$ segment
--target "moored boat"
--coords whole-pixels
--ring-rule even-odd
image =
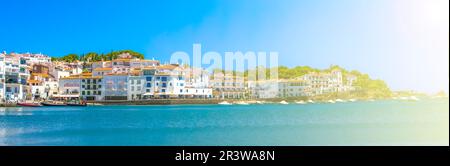
[[[284,101],[278,102],[281,104],[285,104],[283,105],[289,104],[289,103],[283,100]]]
[[[411,101],[418,101],[420,99],[415,96],[410,96],[409,99]]]
[[[248,105],[250,104],[244,101],[238,101],[240,102],[236,102],[235,104],[242,105]]]
[[[29,107],[38,107],[43,106],[41,104],[37,103],[30,103],[22,102],[18,102],[17,104],[18,106]]]
[[[42,102],[40,103],[44,106],[67,106],[67,104],[63,103],[48,102]]]
[[[265,104],[265,101],[256,101],[257,104]]]
[[[347,102],[345,100],[339,99],[334,100],[337,102]]]
[[[294,103],[301,104],[305,104],[307,103],[302,100],[298,101],[297,101]]]
[[[226,101],[221,101],[223,102],[220,102],[217,104],[222,105],[232,105],[232,104]]]

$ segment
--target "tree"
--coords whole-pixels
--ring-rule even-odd
[[[81,54],[79,57],[77,54],[69,54],[65,56],[59,58],[57,57],[52,57],[52,61],[58,61],[73,62],[77,60],[83,61],[94,62],[100,61],[103,60],[113,60],[118,58],[118,55],[126,53],[130,54],[133,57],[141,59],[144,59],[144,55],[138,52],[136,52],[132,50],[122,50],[118,51],[112,51],[106,54],[101,53],[101,54],[94,52],[90,52],[85,54]]]
[[[118,58],[118,55],[126,53],[128,53],[132,56],[136,58],[143,59],[144,59],[144,55],[138,52],[132,51],[134,50],[122,50],[118,51],[111,51],[111,52],[106,54],[105,56],[106,56],[108,60],[113,60]]]
[[[53,59],[52,57],[52,60],[61,61],[70,62],[74,62],[78,60],[79,58],[77,54],[69,54],[67,55],[66,55],[60,58],[55,58]]]
[[[91,52],[87,53],[84,57],[83,55],[83,59],[82,61],[94,62],[102,60],[101,59],[101,58],[97,53],[93,52]]]
[[[362,97],[373,98],[377,98],[390,97],[392,93],[387,84],[382,80],[377,79],[375,80],[370,78],[368,74],[364,74],[360,72],[355,70],[349,71],[337,65],[331,65],[329,68],[321,70],[307,66],[298,66],[291,68],[284,66],[278,66],[278,79],[295,79],[310,73],[316,72],[320,73],[321,72],[329,73],[333,70],[340,70],[342,74],[343,78],[343,83],[345,84],[348,76],[356,76],[356,81],[351,85],[355,87],[359,90],[356,92],[358,96]],[[258,69],[251,69],[244,72],[245,76],[248,76],[249,71],[254,71]],[[266,71],[266,78],[269,78],[270,73],[268,68]]]

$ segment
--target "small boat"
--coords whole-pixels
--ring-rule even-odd
[[[305,104],[307,103],[302,100],[298,101],[297,101],[294,103],[301,104]]]
[[[221,101],[223,102],[220,102],[217,104],[222,105],[232,105],[232,104],[226,101]]]
[[[311,103],[316,103],[312,100],[309,100],[306,102]]]
[[[289,104],[289,103],[283,100],[284,101],[278,102],[281,104],[285,104],[283,105]]]
[[[18,102],[17,104],[18,106],[29,107],[38,107],[43,106],[41,104],[37,103],[30,103],[22,102]]]
[[[334,100],[337,102],[347,102],[345,100],[339,99]]]
[[[266,102],[262,101],[256,101],[257,104],[264,104]]]
[[[349,99],[350,102],[354,102],[358,100],[355,99]]]
[[[418,101],[419,99],[415,96],[410,96],[409,99],[411,101]]]
[[[238,101],[240,102],[236,102],[235,104],[242,105],[249,105],[249,103],[242,101]]]
[[[40,103],[44,106],[67,106],[67,104],[63,103],[48,102],[42,102]]]
[[[328,100],[328,103],[334,103],[336,102],[332,100]]]

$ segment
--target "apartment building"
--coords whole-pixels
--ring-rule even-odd
[[[102,85],[103,85],[103,77],[101,76],[93,76],[92,73],[88,72],[84,73],[83,72],[80,76],[80,83],[81,87],[80,89],[81,93],[80,98],[86,100],[103,100],[103,93],[104,89]]]
[[[213,74],[213,78],[209,81],[211,84],[213,91],[213,95],[217,98],[234,98],[232,99],[246,98],[247,96],[247,90],[246,85],[244,81],[244,77],[240,76],[236,76],[230,73],[225,74],[221,72],[216,72],[214,73]]]

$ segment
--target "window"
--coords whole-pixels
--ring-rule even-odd
[[[147,87],[151,87],[151,83],[147,83],[146,86]]]
[[[161,92],[166,92],[166,89],[161,89]]]
[[[154,75],[154,71],[150,70],[144,70],[144,75]]]
[[[141,91],[141,86],[137,86],[136,89],[137,87],[137,91]]]
[[[141,80],[137,80],[137,84],[141,84]]]
[[[85,91],[82,91],[82,95],[85,95]]]
[[[131,86],[131,91],[134,91],[134,86]]]
[[[152,77],[146,77],[146,81],[152,81]]]
[[[146,92],[150,92],[150,89],[146,89]]]
[[[85,79],[82,79],[82,82],[86,82]]]
[[[161,77],[161,81],[167,81],[167,77]]]
[[[97,94],[100,95],[101,95],[101,91],[97,91]]]
[[[90,91],[87,91],[87,95],[90,95]]]
[[[167,84],[166,83],[162,83],[162,87],[167,87]]]

